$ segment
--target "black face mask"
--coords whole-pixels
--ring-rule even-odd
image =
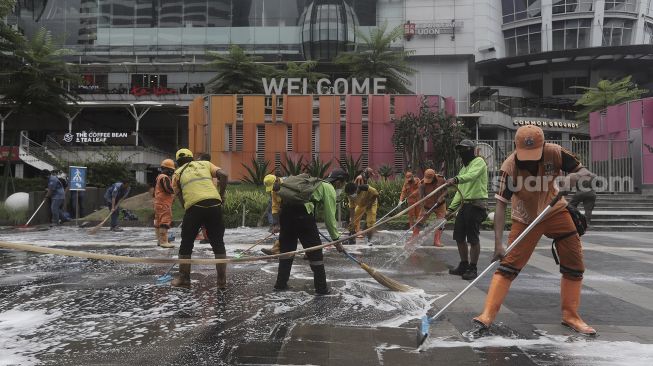
[[[463,150],[458,150],[458,154],[461,158],[465,166],[467,165],[475,158],[474,149],[461,149]]]

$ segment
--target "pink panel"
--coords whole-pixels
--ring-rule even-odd
[[[346,137],[347,147],[346,154],[352,156],[355,160],[361,155],[362,151],[362,97],[357,95],[348,95],[346,98]]]
[[[456,104],[455,99],[452,97],[446,97],[445,100],[445,113],[448,115],[452,116],[456,116],[457,115]]]
[[[643,184],[653,184],[653,127],[646,127],[642,129],[643,151],[642,170],[643,168]]]
[[[608,141],[591,141],[591,153],[593,162],[607,161],[609,157],[609,152]]]
[[[441,97],[436,95],[428,95],[430,96],[426,96],[426,102],[429,109],[434,112],[438,112],[440,109],[440,103]]]
[[[390,95],[369,95],[369,102],[368,136],[369,150],[369,166],[377,168],[384,164],[392,165],[394,158],[394,148],[392,144],[392,137],[394,130],[394,126],[390,120]]]
[[[612,137],[612,159],[618,159],[625,158],[629,156],[629,148],[628,135],[628,131],[621,131]]]
[[[419,110],[419,101],[420,97],[417,95],[398,95],[394,97],[395,101],[395,115],[397,119],[409,113],[417,114]]]
[[[627,122],[627,105],[625,104],[621,104],[608,107],[607,112],[606,125],[607,133],[613,133],[622,131],[627,129],[626,120]]]
[[[643,125],[649,127],[653,127],[653,98],[648,98],[643,100]]]
[[[603,137],[603,133],[601,123],[601,119],[600,112],[593,112],[589,114],[589,119],[590,127],[589,125],[590,137],[593,139],[600,139]]]
[[[641,100],[635,101],[628,103],[630,124],[629,126],[631,130],[637,130],[641,128],[642,116],[642,102]]]

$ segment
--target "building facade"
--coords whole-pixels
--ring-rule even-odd
[[[544,128],[548,138],[565,140],[589,138],[588,126],[575,120],[575,102],[582,91],[574,87],[594,85],[600,79],[631,75],[642,86],[653,90],[653,0],[92,0],[34,0],[17,2],[16,12],[6,20],[29,36],[41,27],[48,28],[70,53],[66,60],[79,66],[84,82],[73,87],[83,98],[79,113],[66,120],[51,122],[47,131],[39,124],[14,115],[2,119],[8,133],[26,130],[33,141],[44,142],[48,137],[98,130],[105,132],[130,132],[138,145],[170,152],[189,140],[188,124],[189,106],[196,98],[209,92],[205,83],[216,75],[210,66],[208,52],[225,53],[230,44],[235,44],[271,63],[291,61],[318,60],[327,74],[337,77],[331,62],[338,53],[353,49],[364,34],[382,25],[403,27],[404,36],[392,45],[410,51],[409,63],[417,72],[410,78],[414,94],[450,97],[460,118],[478,139],[511,139],[519,125],[534,123]]]

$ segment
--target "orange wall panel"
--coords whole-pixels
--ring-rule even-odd
[[[320,159],[327,162],[332,161],[339,155],[340,133],[340,96],[319,96],[319,131],[320,139],[319,143]]]

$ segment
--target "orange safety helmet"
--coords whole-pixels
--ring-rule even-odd
[[[175,164],[173,160],[171,159],[166,159],[162,161],[160,165],[163,168],[168,168],[174,170],[175,168]]]

